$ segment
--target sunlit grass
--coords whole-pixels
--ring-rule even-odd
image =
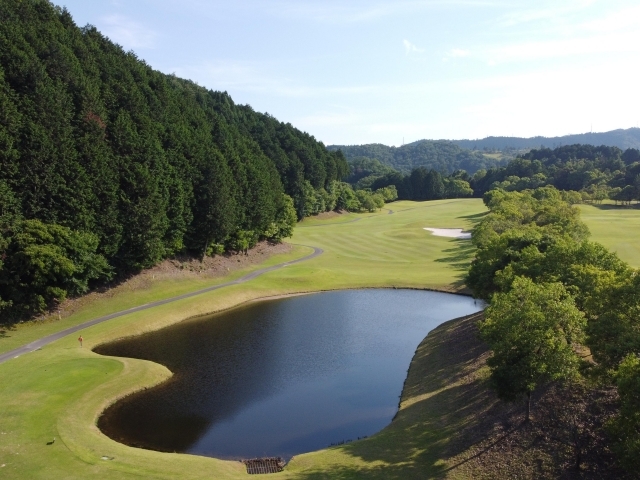
[[[599,206],[585,205],[580,206],[583,221],[589,226],[593,240],[601,243],[609,249],[618,253],[621,258],[635,268],[640,268],[640,210],[637,206],[629,207],[623,207],[607,204]]]
[[[463,289],[462,279],[473,252],[470,242],[434,236],[423,227],[456,227],[470,230],[486,211],[480,199],[429,202],[396,202],[377,214],[348,214],[335,218],[306,220],[296,231],[291,243],[324,248],[324,254],[315,259],[271,272],[249,282],[130,315],[120,317],[82,331],[86,345],[80,349],[74,335],[0,365],[0,466],[0,478],[206,478],[232,478],[246,476],[242,464],[188,455],[160,453],[126,447],[102,435],[94,424],[101,411],[118,397],[169,378],[170,372],[161,365],[139,360],[106,358],[93,353],[90,348],[100,343],[153,330],[187,318],[229,308],[252,299],[295,292],[364,287],[387,287],[428,288],[453,291]],[[460,428],[482,413],[477,402],[469,409],[469,398],[481,399],[484,391],[482,371],[468,363],[473,360],[468,348],[451,341],[454,330],[469,327],[462,321],[441,326],[422,344],[413,362],[403,395],[401,412],[388,428],[365,441],[296,457],[286,472],[276,475],[285,478],[422,478],[420,474],[458,475],[448,462],[454,441]],[[87,305],[63,321],[21,328],[0,339],[1,352],[88,319],[240,277],[246,270],[222,279],[166,281],[151,284],[148,290],[128,292]],[[639,265],[640,252],[632,240],[640,229],[640,210],[610,210],[582,206],[584,219],[593,232],[593,239],[618,250],[624,259]],[[304,256],[312,250],[299,246],[290,254],[273,257],[256,268]],[[475,390],[468,390],[463,381],[469,380]]]

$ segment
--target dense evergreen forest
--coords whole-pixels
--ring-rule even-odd
[[[226,93],[208,91],[192,82],[156,72],[131,52],[126,52],[89,25],[79,29],[68,12],[45,0],[0,0],[0,307],[4,322],[35,314],[70,294],[81,294],[93,284],[123,273],[137,271],[184,250],[200,256],[229,250],[244,251],[261,239],[278,240],[290,234],[296,219],[335,206],[341,178],[348,174],[348,166],[341,152],[331,152],[311,136],[247,106],[236,105]]]
[[[535,149],[520,155],[506,165],[476,171],[472,176],[464,170],[458,170],[446,175],[435,169],[415,168],[406,174],[393,169],[378,160],[362,157],[349,160],[351,173],[347,180],[356,189],[367,189],[374,190],[394,186],[400,200],[429,200],[445,198],[480,197],[487,191],[498,188],[507,191],[520,191],[546,186],[553,186],[560,190],[574,192],[571,198],[572,203],[589,202],[599,202],[608,199],[625,204],[640,200],[640,150],[630,148],[624,151],[616,147],[581,145],[571,145],[552,149]]]
[[[475,173],[477,170],[486,169],[504,164],[500,159],[489,157],[481,153],[462,148],[449,141],[438,141],[422,140],[398,147],[391,147],[380,144],[376,144],[345,146],[331,145],[326,148],[333,151],[342,151],[346,158],[350,161],[363,157],[380,161],[381,163],[405,174],[409,174],[414,168],[423,167],[429,170],[435,170],[444,175],[450,174],[458,170],[464,170],[471,174]]]
[[[581,145],[572,145],[552,149],[543,149],[533,150],[510,162],[507,166],[477,172],[469,181],[477,197],[494,188],[500,188],[507,191],[517,191],[549,185],[561,190],[580,192],[576,201],[601,201],[608,198],[620,202],[626,203],[640,199],[640,151],[636,149],[628,149],[624,151],[616,147]]]
[[[606,132],[576,134],[557,137],[545,137],[539,136],[527,138],[515,137],[493,136],[475,140],[453,140],[451,141],[462,148],[473,150],[492,151],[523,150],[545,148],[556,148],[562,146],[578,144],[597,146],[601,145],[619,148],[623,150],[631,148],[640,149],[640,128],[631,128],[627,129],[619,129]]]
[[[465,282],[477,296],[490,302],[479,331],[494,353],[488,362],[491,372],[491,383],[500,398],[507,401],[527,400],[525,421],[529,421],[532,394],[553,383],[561,401],[555,402],[546,418],[536,418],[536,425],[545,441],[555,442],[559,453],[566,452],[573,457],[569,463],[578,472],[586,463],[594,478],[616,477],[606,460],[614,451],[618,462],[635,474],[640,466],[640,290],[640,274],[599,243],[588,241],[589,230],[580,219],[579,210],[566,201],[569,194],[548,186],[522,192],[506,192],[500,189],[488,191],[483,199],[490,211],[474,229],[472,238],[477,250]],[[606,401],[608,389],[617,390],[617,399]]]

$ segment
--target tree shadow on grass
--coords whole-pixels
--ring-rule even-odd
[[[476,251],[476,248],[470,240],[466,239],[455,239],[453,247],[442,251],[447,255],[434,261],[441,263],[446,263],[456,270],[462,270],[467,271]]]
[[[606,210],[604,211],[613,210],[640,210],[640,203],[630,205],[623,205],[601,204],[589,204],[592,206],[600,210]]]
[[[487,413],[497,404],[496,398],[488,388],[486,380],[479,372],[487,353],[487,348],[478,338],[475,323],[482,314],[475,314],[464,319],[448,322],[431,332],[418,348],[407,377],[402,397],[402,408],[389,426],[372,438],[334,448],[339,452],[367,464],[363,466],[354,465],[324,464],[316,470],[300,473],[295,477],[310,480],[329,478],[344,479],[351,478],[386,479],[439,478],[463,465],[468,461],[482,455],[482,450],[474,447],[485,439]]]
[[[10,338],[12,336],[8,334],[10,331],[15,330],[15,327],[7,326],[0,326],[0,339],[6,338]]]
[[[478,222],[485,216],[490,212],[486,211],[484,212],[477,213],[475,214],[465,215],[457,217],[457,218],[461,218],[470,220],[474,223]]]
[[[555,478],[578,479],[627,478],[609,463],[599,463],[590,458],[582,461],[591,465],[576,473],[571,462],[572,452],[564,450],[537,426],[542,418],[548,416],[544,409],[538,410],[545,388],[536,393],[532,421],[524,422],[524,402],[509,404],[499,402],[488,386],[486,360],[489,355],[488,349],[479,338],[476,325],[483,313],[479,313],[448,322],[433,330],[418,348],[408,373],[402,397],[402,408],[390,425],[374,437],[332,449],[335,455],[320,455],[318,466],[296,473],[295,477],[307,480],[326,479],[399,479],[466,478],[490,479],[499,478]],[[565,395],[558,396],[559,405],[564,403]],[[605,461],[610,453],[605,452]]]

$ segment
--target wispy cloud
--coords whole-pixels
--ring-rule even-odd
[[[374,94],[383,92],[385,87],[374,85],[339,86],[303,84],[278,72],[281,70],[275,65],[258,62],[248,62],[229,60],[222,60],[198,65],[174,68],[173,70],[178,76],[195,80],[206,87],[218,90],[267,94],[293,98],[303,98],[338,95],[357,95]]]
[[[280,15],[330,23],[359,23],[372,21],[399,14],[429,9],[445,7],[455,8],[460,6],[467,7],[494,7],[501,2],[493,0],[386,0],[377,1],[363,0],[352,2],[346,6],[343,1],[333,0],[327,0],[320,2],[281,0],[275,9],[271,4],[270,9]]]
[[[561,19],[583,11],[595,3],[595,0],[572,0],[562,3],[553,2],[550,6],[539,5],[535,8],[515,9],[508,13],[501,16],[498,23],[503,26],[520,26],[527,23]]]
[[[443,58],[443,61],[446,62],[450,60],[451,59],[468,57],[469,56],[471,52],[469,50],[457,48],[453,48],[447,52]]]
[[[519,61],[528,61],[532,60],[571,57],[586,55],[624,53],[640,53],[640,31],[634,31],[578,38],[559,39],[547,41],[529,42],[488,49],[481,54],[491,64]]]
[[[403,43],[405,50],[406,55],[409,55],[413,53],[423,53],[424,49],[420,48],[408,40],[404,38]]]
[[[142,24],[122,15],[114,14],[103,18],[102,30],[110,39],[128,49],[153,48],[155,44],[158,34],[153,30],[147,27]]]
[[[575,58],[590,55],[640,53],[640,6],[613,9],[603,14],[598,10],[588,9],[594,2],[589,0],[571,2],[567,5],[536,10],[525,10],[513,12],[498,19],[494,25],[496,32],[502,32],[500,42],[480,44],[474,44],[473,49],[454,48],[445,54],[444,61],[458,57],[473,57],[482,61],[491,66],[514,62],[523,62],[561,58]],[[538,22],[532,25],[524,26],[528,22]],[[514,35],[513,25],[518,25]]]

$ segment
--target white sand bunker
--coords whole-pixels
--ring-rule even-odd
[[[424,228],[424,230],[430,231],[434,235],[438,236],[455,238],[462,239],[471,239],[471,232],[464,232],[463,229],[456,229],[434,228]]]

